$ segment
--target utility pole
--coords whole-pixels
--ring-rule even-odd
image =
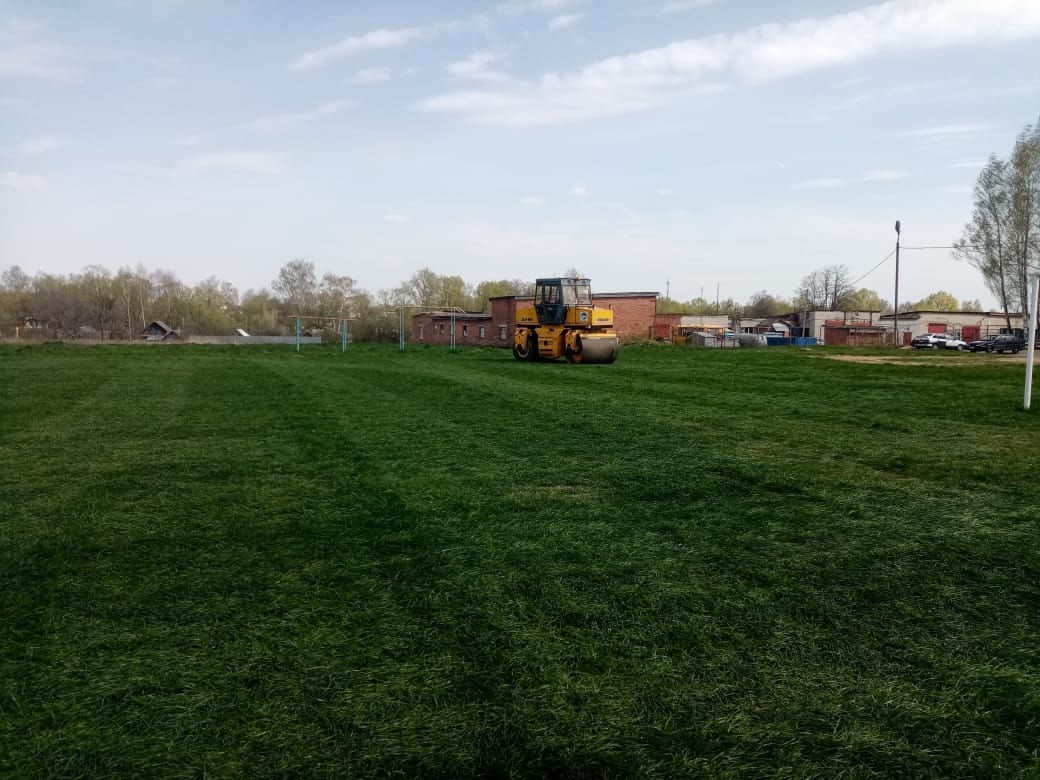
[[[666,278],[666,298],[670,298],[670,279]]]
[[[1037,328],[1037,313],[1040,296],[1040,273],[1029,279],[1027,299],[1027,315],[1028,319],[1027,335],[1028,341],[1026,349],[1026,371],[1024,397],[1024,407],[1026,411],[1030,410],[1032,389],[1033,371],[1033,366]]]
[[[720,292],[720,283],[717,282],[716,303],[716,314],[720,313],[719,312],[720,304],[719,290]]]
[[[899,341],[898,321],[899,303],[899,272],[900,250],[901,223],[898,219],[895,223],[895,230],[897,234],[897,238],[895,252],[895,281],[894,312],[893,329],[894,345],[897,349],[900,346]]]

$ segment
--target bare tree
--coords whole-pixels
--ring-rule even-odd
[[[273,290],[281,296],[286,306],[290,309],[289,314],[310,314],[315,313],[318,301],[318,283],[313,263],[300,259],[296,259],[285,264],[280,270],[277,279],[272,283]]]
[[[176,329],[182,327],[185,315],[185,303],[188,296],[188,290],[173,272],[162,270],[152,272],[149,278],[154,294],[153,312],[151,316],[164,322]]]
[[[441,281],[439,276],[427,266],[414,273],[401,287],[408,301],[420,307],[429,308],[439,304]]]
[[[102,266],[90,265],[85,268],[78,280],[90,307],[92,320],[97,327],[99,337],[103,340],[106,327],[112,322],[115,316],[115,307],[117,299],[117,292],[110,272]]]
[[[981,272],[986,286],[997,298],[1010,329],[1010,311],[1025,309],[1029,275],[1040,272],[1040,125],[1027,125],[1017,138],[1009,159],[1005,162],[993,154],[980,172],[974,188],[972,218],[965,227],[960,240],[955,243],[955,256],[965,260]]]
[[[795,292],[797,308],[815,310],[839,310],[845,308],[849,295],[853,292],[848,268],[843,265],[833,265],[812,272],[804,277]]]
[[[57,337],[66,338],[78,338],[80,327],[90,322],[92,318],[92,312],[78,280],[45,274],[39,274],[33,281],[32,289],[33,305],[32,319],[42,325],[50,333]]]
[[[348,276],[341,276],[330,273],[324,273],[318,292],[319,309],[321,316],[333,319],[339,319],[351,316],[351,306],[357,290],[355,280]]]
[[[148,325],[147,312],[151,305],[152,285],[145,268],[139,264],[136,269],[121,268],[115,279],[115,285],[118,295],[118,305],[120,312],[120,327],[124,329],[128,339]]]
[[[1010,182],[1007,172],[1007,165],[993,154],[980,173],[974,189],[974,209],[971,221],[966,226],[961,240],[955,243],[954,253],[979,270],[988,289],[996,296],[1005,316],[1007,327],[1011,328],[1009,312],[1012,307],[1009,273],[1011,266],[1011,247],[1007,238],[1010,215]]]
[[[791,311],[793,307],[790,301],[778,298],[764,290],[752,295],[744,309],[745,316],[754,317],[772,317]]]
[[[1030,275],[1040,272],[1040,124],[1033,126],[1027,125],[1017,138],[1009,162],[1008,173],[1010,177],[1011,203],[1011,234],[1014,275],[1012,282],[1015,297],[1021,311],[1025,311],[1028,294],[1028,280]]]

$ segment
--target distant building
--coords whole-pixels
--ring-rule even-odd
[[[419,343],[446,345],[451,345],[451,331],[453,323],[455,328],[455,346],[497,346],[496,335],[491,325],[492,315],[485,313],[435,310],[415,314],[412,319],[412,341]]]
[[[180,336],[178,332],[163,322],[161,321],[152,321],[142,332],[140,338],[145,341],[152,342],[157,342],[179,340]]]
[[[947,333],[967,341],[977,340],[981,337],[1007,331],[1009,318],[1012,331],[1021,331],[1025,325],[1023,315],[1019,313],[1009,313],[1006,317],[1003,312],[917,310],[898,313],[898,326],[903,345],[908,345],[913,338],[930,333]],[[895,314],[887,314],[880,317],[880,322],[891,333],[895,318]]]

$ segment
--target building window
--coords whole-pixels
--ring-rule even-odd
[[[499,325],[499,339],[503,341],[507,340],[507,327],[504,325]]]
[[[442,322],[439,327],[440,329],[439,331],[442,335],[445,331],[445,326]]]
[[[421,342],[423,339],[423,331],[424,327],[423,325],[419,325],[418,330],[418,338]]]
[[[481,339],[485,338],[485,333],[486,331],[485,326],[480,326],[479,329],[479,336]]]
[[[464,337],[468,336],[468,325],[464,324],[462,328],[462,334]]]

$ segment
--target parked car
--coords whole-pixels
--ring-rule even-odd
[[[1008,351],[1015,353],[1025,348],[1025,343],[1022,338],[1009,334],[999,334],[985,337],[977,341],[973,341],[968,345],[968,349],[973,352],[984,351],[988,353],[995,352],[1001,353]]]
[[[940,334],[928,333],[913,338],[911,342],[911,346],[917,349],[930,348],[935,349],[944,348],[948,339],[951,338],[945,334]]]
[[[947,349],[962,351],[968,348],[968,344],[962,339],[950,336],[946,339],[944,347]]]

